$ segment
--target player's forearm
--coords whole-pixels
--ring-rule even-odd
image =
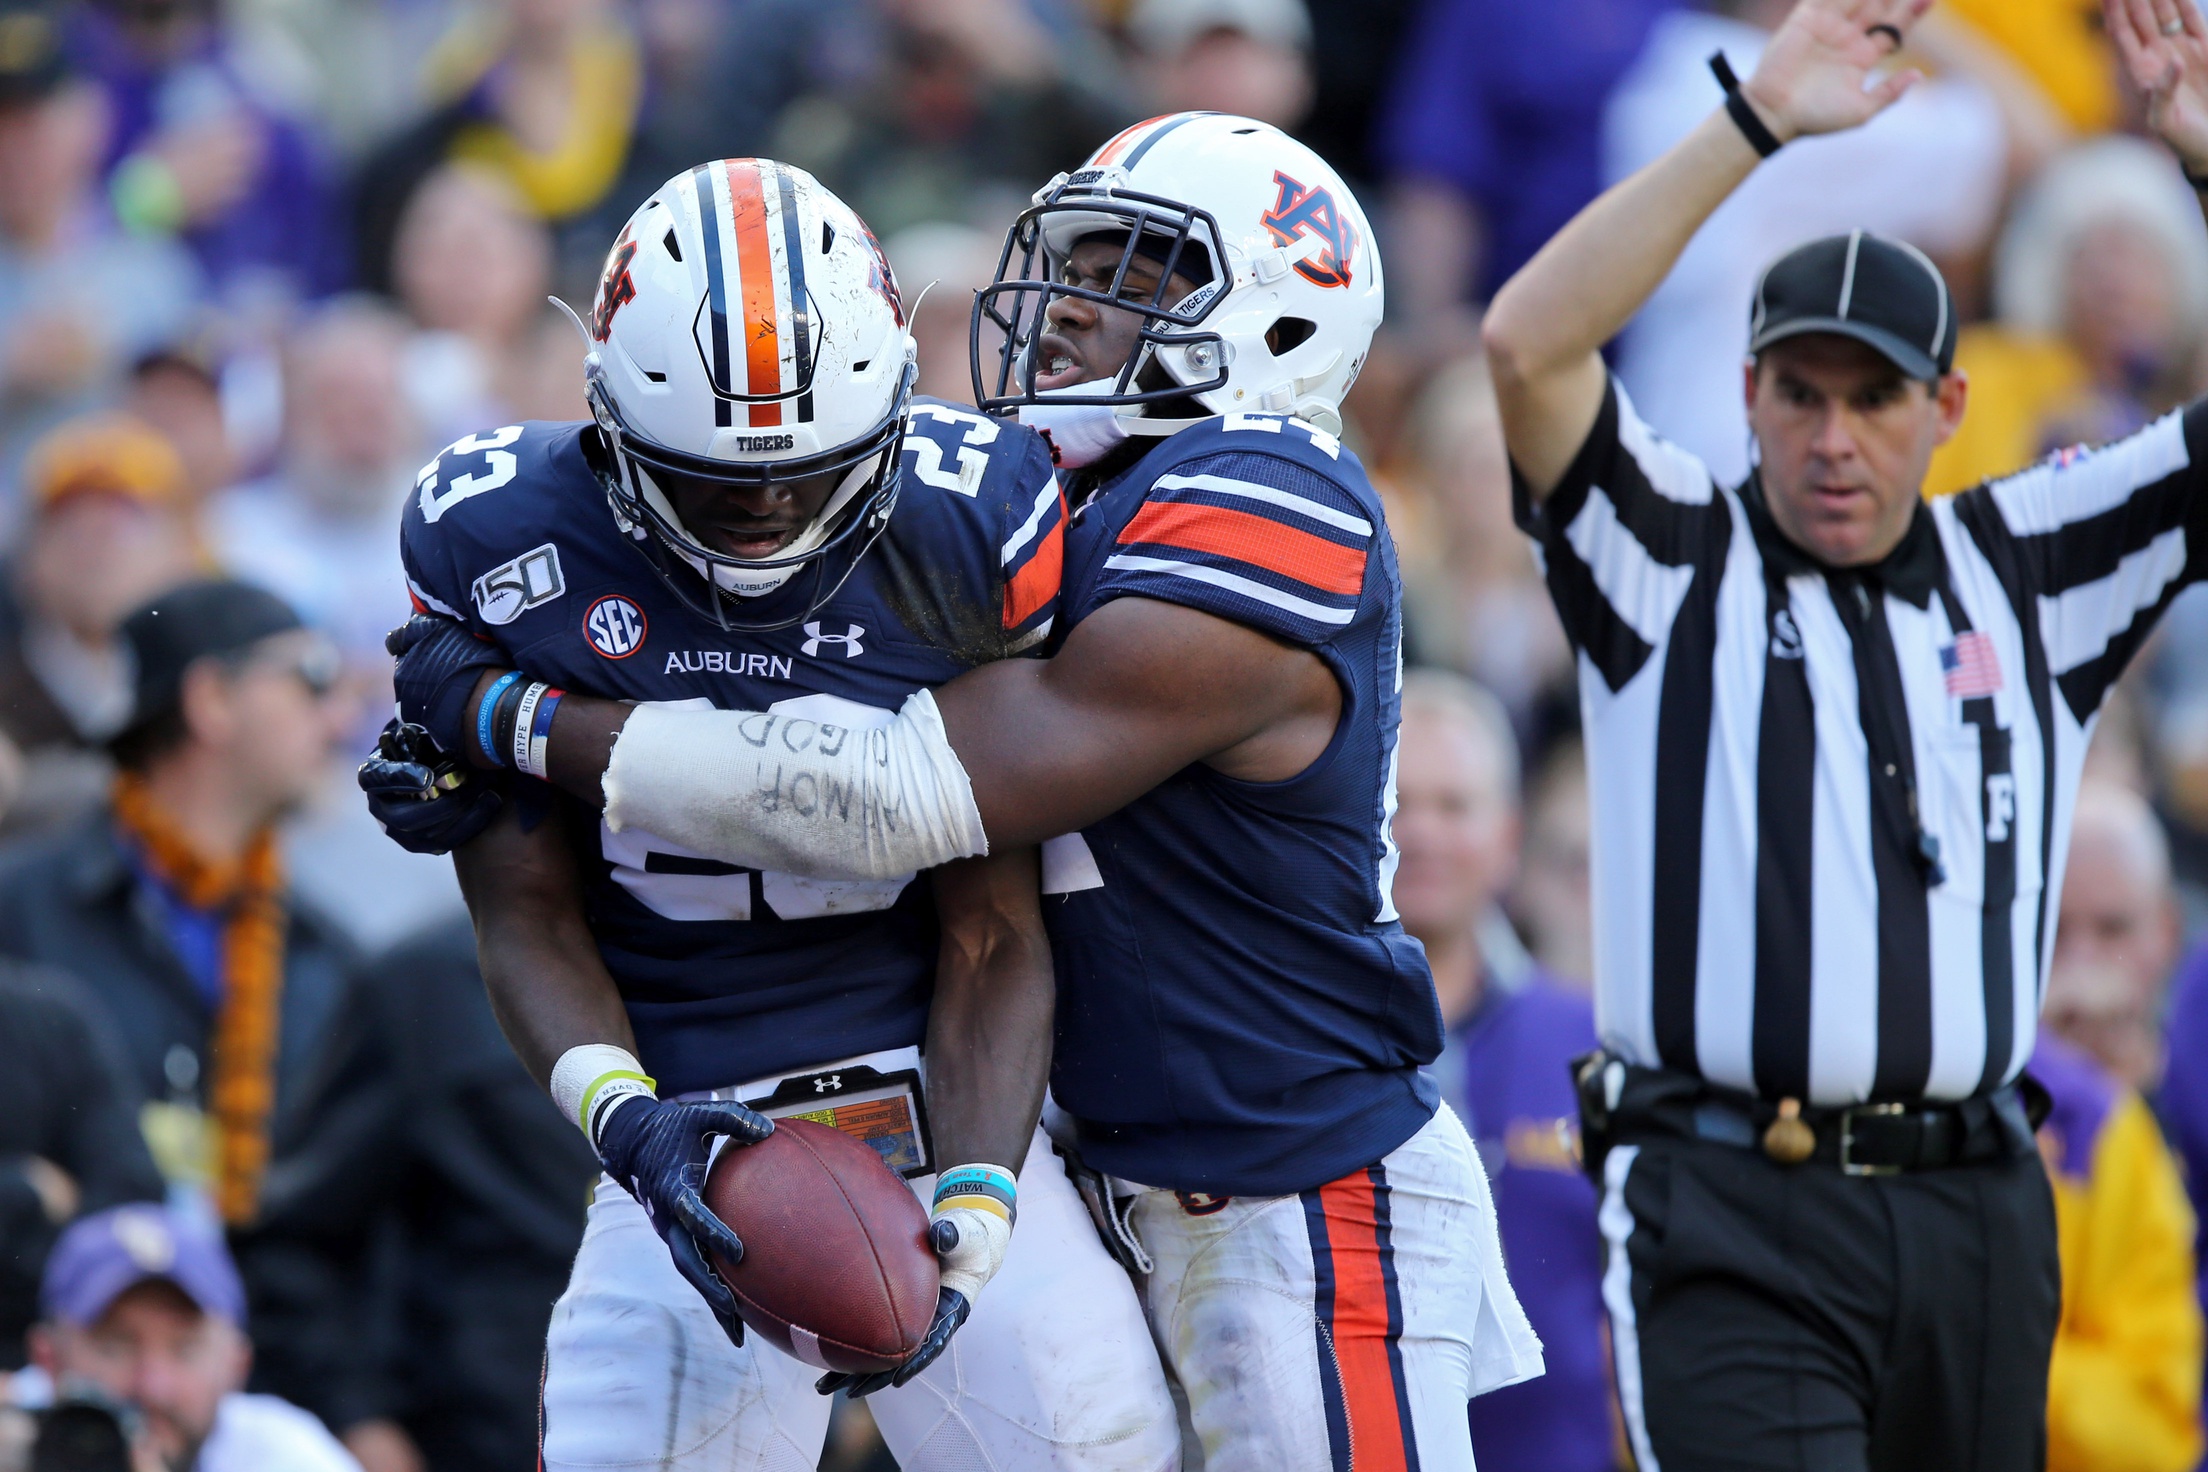
[[[929,1119],[939,1165],[991,1163],[1017,1175],[1039,1115],[1050,1063],[1055,994],[1050,952],[1039,911],[1037,860],[1033,849],[1016,849],[936,870],[935,881],[943,928],[927,1041]]]
[[[1497,292],[1482,327],[1508,443],[1521,469],[1542,491],[1562,475],[1599,406],[1603,373],[1599,354],[1662,283],[1697,230],[1753,170],[1760,158],[1730,116],[1720,108],[1658,160],[1616,185],[1585,208]]]
[[[555,713],[547,745],[546,768],[549,779],[556,786],[596,808],[604,807],[603,778],[616,743],[633,707],[625,703],[569,693]]]
[[[480,965],[493,1010],[511,1046],[539,1085],[549,1085],[555,1063],[570,1049],[587,1044],[609,1044],[634,1053],[634,1038],[615,984],[603,966],[583,917],[576,872],[563,835],[550,820],[525,835],[511,805],[488,830],[454,854],[455,867],[475,924]]]

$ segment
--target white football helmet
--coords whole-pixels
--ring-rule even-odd
[[[891,269],[874,236],[852,210],[804,171],[773,160],[744,158],[704,163],[669,180],[633,214],[613,244],[587,322],[587,398],[611,454],[600,472],[616,514],[681,599],[725,628],[770,629],[802,621],[837,590],[886,524],[895,501],[899,449],[916,370],[916,351]],[[752,561],[711,550],[684,526],[655,476],[682,476],[743,485],[765,485],[840,472],[843,477],[813,523],[774,557]],[[730,615],[743,599],[774,592],[802,570],[813,578],[810,596],[779,602],[774,617],[747,621]]]
[[[994,283],[977,295],[971,341],[977,400],[985,410],[1002,413],[1027,405],[1112,405],[1127,433],[1170,433],[1193,420],[1148,417],[1175,400],[1192,400],[1211,415],[1240,411],[1293,414],[1333,433],[1341,429],[1339,406],[1363,364],[1384,305],[1382,270],[1365,215],[1341,177],[1314,152],[1273,126],[1230,114],[1180,113],[1137,124],[1108,141],[1081,168],[1046,185],[1009,231]],[[1140,313],[1144,320],[1135,349],[1115,379],[1037,393],[1034,351],[1049,305],[1064,296]],[[1178,304],[1165,305],[1162,286],[1146,300],[1068,285],[1061,278],[1073,246],[1098,234],[1126,237],[1117,283],[1138,253],[1201,284]]]

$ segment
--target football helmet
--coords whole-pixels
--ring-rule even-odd
[[[916,351],[893,274],[876,239],[850,208],[801,169],[769,159],[739,158],[706,163],[672,177],[632,214],[610,250],[587,321],[586,393],[607,450],[597,468],[618,519],[680,599],[724,628],[758,631],[801,622],[836,592],[885,526],[895,503],[899,450],[916,372]],[[769,486],[824,475],[841,477],[817,518],[771,558],[749,559],[714,551],[683,525],[658,478],[678,475],[743,486]],[[806,596],[778,602],[777,615],[743,617],[744,600],[773,592],[800,574],[811,581]]]
[[[1150,119],[1110,139],[1079,169],[1047,184],[1009,229],[994,282],[976,295],[970,341],[978,404],[998,414],[1028,406],[1111,406],[1126,433],[1169,434],[1194,420],[1153,416],[1191,399],[1209,415],[1240,411],[1292,414],[1332,433],[1341,429],[1339,406],[1361,368],[1384,305],[1382,270],[1365,214],[1340,176],[1313,151],[1270,125],[1234,115],[1195,112]],[[1076,298],[1140,315],[1137,344],[1115,378],[1038,392],[1036,346],[1054,300]],[[1077,244],[1097,236],[1125,238],[1111,290],[1089,289],[1064,281],[1066,260]],[[1128,267],[1139,254],[1161,265],[1160,286],[1146,297],[1122,292]],[[1176,272],[1199,284],[1179,303],[1167,304],[1163,278]]]

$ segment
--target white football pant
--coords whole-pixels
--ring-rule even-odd
[[[866,1399],[886,1441],[905,1472],[1015,1472],[1019,1469],[1065,1469],[1069,1472],[1175,1472],[1181,1445],[1174,1407],[1131,1283],[1107,1252],[1046,1137],[1038,1130],[1019,1176],[1019,1215],[1003,1268],[978,1295],[970,1318],[934,1365],[905,1387],[880,1391]],[[620,1185],[601,1177],[571,1277],[550,1321],[543,1408],[545,1472],[622,1467],[684,1472],[815,1472],[830,1413],[830,1400],[813,1390],[820,1373],[751,1335],[736,1348],[696,1292],[680,1277],[643,1211]],[[933,1175],[912,1182],[923,1204],[932,1199]]]
[[[1217,1198],[1138,1188],[1129,1220],[1155,1265],[1145,1284],[1146,1308],[1161,1351],[1184,1392],[1204,1472],[1472,1472],[1467,1409],[1469,1398],[1542,1373],[1541,1348],[1506,1278],[1489,1186],[1472,1141],[1446,1104],[1431,1122],[1377,1164],[1293,1197]]]

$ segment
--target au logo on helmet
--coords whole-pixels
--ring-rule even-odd
[[[870,252],[869,285],[890,307],[896,325],[901,329],[907,325],[900,292],[886,253],[871,230],[862,224],[861,233]]]
[[[1279,191],[1275,204],[1259,218],[1278,246],[1287,247],[1306,235],[1321,239],[1326,246],[1314,256],[1296,262],[1294,269],[1301,276],[1322,288],[1347,287],[1352,282],[1351,263],[1359,243],[1356,230],[1342,215],[1329,188],[1309,188],[1277,169],[1272,177]]]
[[[634,602],[620,595],[605,595],[591,604],[584,617],[584,632],[593,649],[607,659],[623,659],[634,653],[645,641],[648,625],[645,614]]]
[[[593,338],[602,343],[609,339],[614,317],[621,306],[635,299],[636,289],[630,266],[637,253],[637,244],[628,238],[626,228],[610,254],[590,322]]]

